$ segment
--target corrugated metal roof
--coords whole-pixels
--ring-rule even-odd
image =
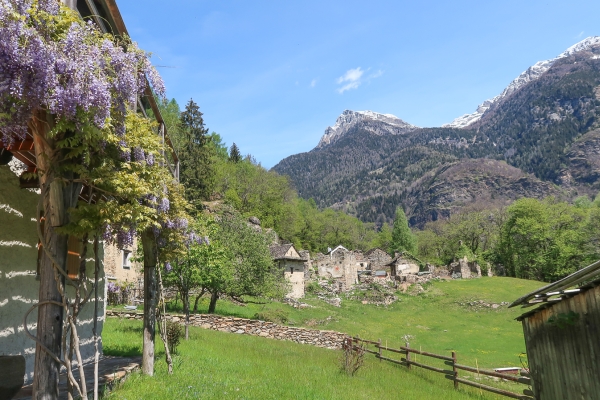
[[[598,277],[600,274],[600,259],[594,263],[558,281],[545,286],[521,297],[508,306],[510,307],[521,305],[525,308],[538,305],[543,305],[537,309],[520,316],[519,320],[538,311],[565,298],[574,296],[582,291],[587,290],[600,284]],[[592,282],[582,286],[582,284],[594,280]]]

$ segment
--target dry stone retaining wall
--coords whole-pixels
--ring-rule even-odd
[[[249,319],[202,314],[190,315],[190,325],[206,329],[216,330],[224,332],[257,336],[280,340],[286,340],[304,344],[308,344],[320,347],[332,349],[341,349],[343,341],[347,335],[339,332],[322,330],[316,330],[285,326],[270,322]],[[143,313],[107,310],[106,317],[116,317],[139,320],[143,320]],[[184,324],[184,315],[167,315],[165,319]]]

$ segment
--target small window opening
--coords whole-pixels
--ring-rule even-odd
[[[132,252],[128,250],[123,250],[122,254],[123,256],[122,263],[123,269],[130,269],[131,267],[131,256]]]

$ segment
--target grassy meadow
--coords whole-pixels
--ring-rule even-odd
[[[353,378],[339,372],[338,362],[341,352],[267,339],[191,328],[191,341],[181,343],[175,362],[175,374],[169,377],[159,349],[156,376],[151,378],[135,374],[110,395],[109,399],[216,398],[255,399],[337,399],[388,398],[427,399],[500,398],[462,385],[460,391],[453,391],[451,383],[441,375],[414,368],[410,371],[403,367],[379,361],[367,353],[364,366]],[[400,301],[388,307],[363,304],[359,301],[342,299],[342,305],[338,308],[311,297],[305,300],[314,307],[297,309],[281,303],[256,301],[243,306],[219,300],[216,313],[251,318],[257,315],[286,320],[290,325],[340,331],[375,340],[380,338],[391,347],[398,347],[409,334],[411,347],[447,355],[453,350],[457,352],[459,363],[488,368],[520,365],[519,354],[525,351],[521,324],[514,320],[523,310],[502,306],[496,309],[467,305],[480,300],[489,303],[511,302],[521,295],[540,287],[543,283],[510,278],[485,278],[470,280],[439,281],[425,286],[425,292],[418,295],[399,294]],[[110,355],[141,355],[141,322],[110,318],[103,331],[104,353]],[[525,386],[506,383],[503,387],[520,392]],[[435,361],[417,356],[419,361],[438,366]],[[202,302],[199,312],[205,312],[209,304]],[[180,305],[172,304],[175,312]]]

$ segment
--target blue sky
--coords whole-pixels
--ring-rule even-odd
[[[228,145],[235,141],[243,154],[251,154],[268,169],[289,155],[312,150],[328,125],[332,125],[344,109],[367,110],[393,114],[412,124],[425,127],[439,126],[463,114],[473,112],[479,103],[500,93],[509,82],[536,61],[552,58],[587,36],[600,35],[600,1],[511,1],[427,1],[281,1],[117,0],[131,37],[144,49],[153,53],[153,59],[165,81],[169,98],[175,98],[182,108],[191,97],[199,104],[207,127],[219,133]]]

